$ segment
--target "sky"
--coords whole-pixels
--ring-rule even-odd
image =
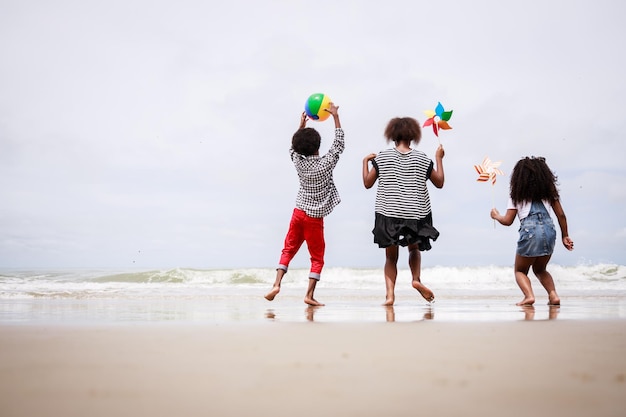
[[[618,0],[430,1],[309,1],[283,0],[210,2],[202,1],[117,0],[96,1],[0,0],[0,268],[240,268],[273,267],[277,264],[297,193],[298,180],[288,152],[308,95],[325,92],[338,106],[347,144],[333,175],[343,202],[325,219],[326,267],[382,267],[385,253],[372,242],[375,189],[365,190],[361,176],[363,157],[388,147],[382,132],[390,118],[409,116],[422,122],[439,101],[453,113],[450,130],[440,132],[439,139],[427,128],[418,147],[433,159],[440,140],[444,148],[445,187],[430,187],[434,224],[441,234],[431,250],[422,254],[422,267],[512,265],[519,221],[509,227],[495,226],[489,215],[491,207],[506,210],[510,171],[522,156],[543,156],[558,177],[561,196],[575,250],[569,253],[558,241],[552,262],[561,265],[626,264],[626,171],[624,167],[626,119],[626,25],[626,3]],[[479,183],[473,167],[487,156],[503,164],[495,185]],[[308,123],[322,134],[322,154],[333,141],[333,120]],[[304,245],[291,266],[308,268],[308,254]],[[406,251],[401,253],[400,267],[407,261]]]

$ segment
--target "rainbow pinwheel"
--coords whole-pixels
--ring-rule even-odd
[[[428,110],[424,112],[428,118],[424,123],[422,127],[432,126],[434,134],[438,137],[438,133],[439,129],[447,130],[452,128],[448,122],[452,116],[453,110],[445,111],[443,106],[439,101],[435,109],[436,110]]]
[[[486,156],[480,165],[474,165],[475,169],[479,175],[477,181],[483,182],[491,181],[494,186],[496,182],[496,175],[503,175],[503,173],[498,167],[501,165],[502,161],[492,162],[488,156]]]

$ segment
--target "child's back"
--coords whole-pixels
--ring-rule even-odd
[[[283,276],[287,273],[289,265],[303,243],[307,241],[307,247],[310,255],[311,265],[309,276],[309,285],[304,299],[305,303],[315,306],[323,305],[314,298],[314,292],[317,281],[319,281],[324,263],[325,246],[324,231],[324,217],[330,214],[334,208],[341,201],[333,178],[333,171],[344,148],[344,135],[338,115],[338,107],[331,103],[329,111],[333,117],[335,124],[335,137],[330,149],[325,155],[319,156],[319,148],[321,140],[319,133],[314,129],[305,127],[307,119],[305,112],[301,117],[300,127],[292,137],[291,157],[299,178],[299,188],[296,198],[296,206],[293,212],[281,255],[273,288],[264,297],[271,302],[280,291]]]

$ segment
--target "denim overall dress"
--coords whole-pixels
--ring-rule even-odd
[[[520,221],[519,238],[517,245],[517,254],[524,257],[536,257],[550,255],[553,253],[556,240],[556,232],[552,218],[541,201],[533,201],[528,216]]]

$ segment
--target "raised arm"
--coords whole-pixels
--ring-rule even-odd
[[[302,129],[306,127],[306,123],[308,119],[307,113],[303,111],[301,115],[299,127],[299,129]]]
[[[331,101],[329,108],[324,110],[330,113],[333,117],[335,125],[335,128],[341,128],[340,118],[339,117],[338,112],[339,106],[337,106],[332,102]]]

